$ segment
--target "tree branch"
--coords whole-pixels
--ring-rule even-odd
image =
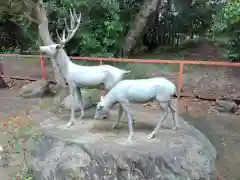
[[[29,14],[25,13],[25,16],[31,21],[37,24],[39,24],[39,21],[36,19],[30,16]]]

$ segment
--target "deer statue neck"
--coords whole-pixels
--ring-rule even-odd
[[[66,52],[62,47],[61,49],[59,49],[55,56],[53,58],[57,65],[61,74],[64,78],[66,78],[68,71],[69,66],[72,62],[68,56]]]
[[[109,92],[104,98],[104,105],[105,105],[107,109],[111,109],[113,105],[115,105],[117,101],[115,95],[111,92]]]

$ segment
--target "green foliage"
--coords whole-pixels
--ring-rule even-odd
[[[157,15],[155,22],[152,27],[149,27],[149,31],[147,33],[147,37],[148,41],[153,42],[156,44],[163,46],[169,46],[173,49],[179,48],[179,44],[186,39],[192,38],[195,36],[203,36],[211,26],[212,22],[212,14],[215,10],[215,6],[211,6],[208,2],[203,0],[191,1],[183,1],[169,0],[162,9],[164,9],[160,12],[162,17],[159,22],[159,15]]]
[[[38,34],[38,32],[31,26],[32,22],[28,19],[21,15],[18,15],[14,16],[10,14],[6,13],[2,13],[4,14],[0,14],[0,26],[1,24],[0,31],[0,44],[1,50],[0,48],[0,53],[18,53],[25,49],[25,50],[29,48],[30,47],[37,47],[36,45],[36,41]]]
[[[60,31],[64,28],[64,18],[69,19],[69,10],[73,5],[77,12],[82,12],[82,21],[79,29],[73,38],[66,46],[67,53],[70,55],[85,56],[103,56],[108,57],[117,56],[119,50],[122,46],[123,41],[129,28],[130,23],[134,20],[142,5],[144,0],[132,0],[130,1],[116,0],[43,0],[48,13],[49,23],[49,30],[55,42],[57,42],[56,33],[56,29]],[[236,59],[238,55],[237,52],[237,45],[239,41],[238,37],[239,7],[239,2],[235,0],[231,0],[227,2],[226,6],[222,8],[222,5],[211,4],[205,0],[185,0],[181,1],[173,0],[169,0],[163,7],[159,7],[160,10],[153,15],[146,29],[144,40],[144,45],[148,46],[152,44],[154,48],[158,46],[170,46],[171,49],[179,48],[181,43],[196,36],[205,36],[207,32],[210,36],[211,35],[208,31],[212,24],[212,14],[217,14],[214,17],[214,24],[212,30],[214,33],[221,32],[231,39],[228,44],[229,50],[229,58]],[[11,16],[9,14],[8,19],[19,25],[23,32],[24,40],[22,40],[25,45],[24,50],[29,49],[27,53],[31,53],[35,50],[38,50],[41,41],[38,35],[36,24],[32,23],[25,15]],[[0,23],[6,21],[6,15],[0,17]],[[2,49],[1,52],[9,52],[9,49]],[[163,16],[160,21],[159,16]]]
[[[26,169],[24,170],[23,170],[16,175],[13,176],[12,175],[11,180],[33,180],[32,173],[28,171],[30,170]]]
[[[44,6],[47,9],[49,21],[49,30],[55,42],[57,42],[56,33],[57,28],[60,32],[64,27],[64,18],[69,19],[69,9],[73,7],[77,9],[75,10],[82,13],[82,21],[79,29],[71,41],[66,45],[66,49],[69,55],[96,56],[113,56],[117,53],[118,49],[121,45],[130,23],[132,19],[139,10],[143,1],[144,0],[127,2],[120,0],[74,0],[76,1],[68,0],[43,0]],[[29,49],[29,53],[38,48],[40,43],[40,38],[38,37],[37,26],[33,23],[24,15],[17,16],[13,15],[8,15],[8,19],[17,24],[23,30],[23,35],[28,42],[24,40],[25,44],[24,50]],[[4,16],[0,21],[3,21],[7,18]],[[4,52],[8,52],[10,50],[1,50]]]
[[[97,56],[114,56],[119,46],[119,38],[122,38],[124,27],[124,23],[120,19],[120,11],[119,2],[116,0],[97,0],[99,1],[91,2],[89,10],[85,15],[84,19],[81,21],[83,22],[81,28],[76,35],[73,40],[69,43],[67,47],[67,51],[74,55]]]
[[[9,155],[14,153],[21,154],[23,155],[23,159],[21,163],[20,164],[21,167],[25,167],[19,172],[18,172],[12,176],[12,180],[32,180],[32,176],[30,171],[27,166],[27,159],[28,153],[29,153],[25,147],[25,144],[28,140],[38,138],[39,134],[38,131],[33,123],[33,122],[26,113],[24,113],[17,116],[9,117],[7,117],[0,119],[0,132],[1,136],[4,136],[7,141],[3,146],[4,156],[5,161],[4,166],[8,166],[9,160],[8,162]]]
[[[230,0],[226,2],[225,6],[222,7],[214,17],[214,22],[212,27],[212,31],[215,37],[225,37],[226,40],[227,38],[227,44],[226,46],[228,50],[227,57],[232,60],[235,61],[239,61],[240,57],[239,48],[240,50],[240,4],[239,0]]]
[[[62,1],[54,0],[49,1],[45,0],[43,5],[48,9],[49,26],[49,30],[55,42],[57,42],[56,33],[56,28],[60,33],[64,27],[64,18],[69,19],[69,10],[73,5],[76,11],[82,13],[82,19],[81,24],[79,29],[75,35],[70,42],[66,45],[66,49],[69,55],[94,56],[102,56],[111,57],[115,55],[120,47],[125,34],[131,21],[131,17],[135,15],[134,12],[137,14],[139,6],[137,6],[132,12],[131,9],[132,7],[128,4],[120,0],[79,0],[75,1],[69,0],[60,0]],[[35,42],[38,36],[36,29],[36,25],[32,24],[25,28],[23,26],[25,34],[32,40],[32,44]],[[17,23],[20,25],[27,24],[26,20]],[[38,48],[39,43],[35,43],[35,47]],[[135,7],[133,2],[134,9]],[[35,31],[32,29],[35,28]]]

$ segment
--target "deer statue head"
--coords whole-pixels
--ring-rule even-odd
[[[57,37],[59,42],[57,43],[52,44],[47,46],[42,46],[40,47],[40,51],[41,53],[51,57],[55,57],[58,54],[59,50],[63,49],[64,45],[68,43],[74,35],[78,29],[80,24],[81,18],[81,12],[78,16],[76,13],[75,9],[73,9],[73,13],[71,9],[70,12],[70,27],[68,26],[66,18],[64,19],[65,23],[65,27],[63,30],[62,39],[59,35],[58,31],[56,29]],[[67,32],[67,38],[66,35],[66,30]]]

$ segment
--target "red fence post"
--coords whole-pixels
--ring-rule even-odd
[[[46,68],[43,57],[41,54],[40,56],[41,69],[42,79],[45,80],[46,80]]]
[[[4,60],[0,59],[0,75],[4,76],[2,75],[4,75],[3,65],[3,61]]]
[[[179,74],[178,85],[177,90],[178,88],[177,96],[179,102],[181,95],[180,97],[182,88],[182,82],[183,68],[184,64],[182,63],[184,62],[180,63],[179,70]]]

